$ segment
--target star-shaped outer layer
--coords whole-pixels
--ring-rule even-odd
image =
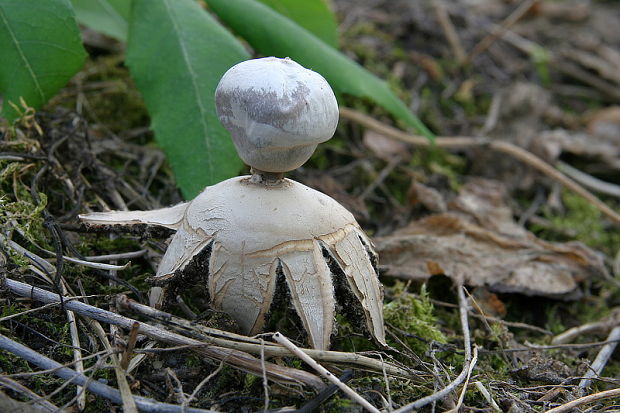
[[[177,230],[157,270],[156,280],[164,281],[181,275],[192,259],[210,247],[206,278],[212,306],[227,313],[235,319],[245,334],[255,334],[261,332],[274,299],[278,274],[284,275],[292,303],[308,334],[310,343],[316,349],[327,349],[334,329],[336,306],[335,285],[336,277],[346,277],[345,283],[361,305],[369,332],[379,343],[385,345],[385,338],[382,311],[382,290],[371,260],[372,248],[371,243],[350,213],[332,198],[292,180],[284,179],[277,185],[269,186],[253,183],[249,176],[233,178],[207,188],[194,200],[173,207],[150,211],[113,212],[95,213],[79,216],[85,223],[93,225],[122,225],[145,224],[162,226]]]

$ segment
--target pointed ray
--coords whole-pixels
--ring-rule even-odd
[[[179,229],[173,237],[159,266],[156,274],[151,280],[156,283],[162,283],[174,277],[186,267],[192,260],[197,255],[210,243],[212,242],[212,238],[200,233],[184,227]]]
[[[81,215],[78,216],[84,223],[91,225],[122,225],[126,226],[138,224],[142,224],[165,227],[171,229],[176,230],[180,227],[186,208],[190,204],[186,202],[170,207],[148,211],[120,211],[98,212]]]
[[[366,316],[368,327],[371,333],[381,345],[386,345],[383,321],[383,295],[379,281],[366,250],[367,246],[371,250],[370,242],[366,245],[360,240],[360,237],[366,238],[364,234],[357,228],[353,228],[347,234],[332,247],[332,250],[347,277],[347,280],[351,288],[362,304]]]
[[[281,256],[283,271],[291,294],[292,302],[309,335],[311,346],[317,349],[324,350],[329,349],[330,337],[334,328],[335,314],[335,306],[334,289],[331,274],[323,255],[318,240],[313,240],[312,251],[295,251]]]
[[[244,334],[256,334],[262,331],[265,320],[265,316],[271,306],[276,286],[278,259],[272,256],[249,256],[242,253],[232,254],[216,241],[213,246],[209,268],[209,292],[213,307],[227,313],[236,320]]]

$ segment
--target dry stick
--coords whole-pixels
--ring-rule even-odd
[[[561,413],[568,412],[577,407],[586,404],[594,402],[600,400],[610,399],[620,397],[620,389],[613,389],[611,390],[604,391],[579,398],[557,407],[546,411],[546,413]]]
[[[579,170],[564,162],[558,161],[556,165],[558,169],[579,183],[595,191],[608,195],[616,197],[620,197],[620,185],[618,185],[603,181]]]
[[[445,5],[442,0],[433,0],[432,4],[436,14],[437,19],[455,56],[457,63],[460,65],[464,63],[466,58],[465,52],[459,37],[446,9]]]
[[[120,363],[121,368],[126,371],[128,367],[131,355],[134,349],[137,340],[139,325],[138,323],[134,323],[132,326],[125,350],[123,352],[122,357]]]
[[[457,290],[458,294],[460,319],[462,327],[464,340],[464,353],[465,359],[462,371],[454,380],[441,390],[423,398],[419,399],[396,410],[392,413],[404,413],[419,409],[429,404],[442,399],[464,382],[471,372],[472,364],[472,355],[470,334],[468,320],[468,315],[467,302],[463,291],[463,287],[459,286]]]
[[[489,403],[494,411],[498,412],[502,412],[501,408],[499,406],[495,401],[490,393],[479,380],[473,383],[475,386],[482,395]]]
[[[65,311],[69,325],[69,329],[72,343],[73,356],[77,373],[82,374],[85,372],[82,360],[83,358],[81,350],[81,345],[79,339],[79,334],[77,326],[77,320],[73,311],[67,309]],[[76,399],[79,410],[84,410],[86,403],[86,394],[84,390],[81,386],[76,386]],[[65,280],[61,275],[60,284],[61,293],[65,296],[68,294],[69,286]],[[39,274],[43,279],[51,285],[55,284],[53,280],[49,278],[47,274],[36,270],[35,273]],[[50,274],[56,274],[56,268],[50,264],[48,268]]]
[[[266,412],[269,408],[269,388],[266,373],[264,367],[265,358],[264,349],[264,341],[261,337],[260,342],[261,340],[261,355],[260,353],[261,360],[261,364],[263,371],[262,380],[263,378],[264,402],[264,409]]]
[[[147,249],[143,249],[137,251],[122,253],[94,256],[89,256],[85,257],[85,260],[91,262],[98,262],[116,260],[123,259],[136,258],[145,255],[148,251]]]
[[[260,377],[263,373],[259,360],[244,352],[212,345],[152,326],[138,321],[140,327],[138,332],[154,339],[176,345],[186,345],[195,346],[192,350],[212,359],[225,362],[230,365]],[[293,384],[302,383],[317,389],[321,389],[325,386],[322,381],[314,375],[297,369],[279,366],[272,363],[265,363],[268,376],[271,380],[285,384]],[[79,314],[102,322],[112,324],[130,330],[136,320],[76,301],[68,301],[64,302],[66,308]],[[46,303],[61,301],[59,295],[24,283],[6,278],[3,283],[4,287],[18,295]],[[64,301],[68,297],[63,297]]]
[[[224,366],[224,362],[220,362],[220,363],[216,370],[214,371],[210,374],[197,385],[191,394],[186,400],[183,404],[185,408],[197,395],[204,386],[222,370]]]
[[[341,381],[330,372],[305,353],[279,332],[277,332],[273,335],[273,339],[309,365],[311,367],[335,385],[349,397],[370,412],[375,413],[379,413],[381,412],[366,400]]]
[[[263,352],[268,357],[286,356],[290,353],[281,347],[270,343],[261,344],[260,339],[245,336],[191,323],[187,320],[172,315],[163,311],[139,303],[121,294],[116,301],[121,308],[126,308],[141,314],[169,324],[178,331],[189,333],[198,333],[211,343],[225,347],[259,355]],[[385,370],[387,374],[394,376],[410,377],[415,373],[389,363],[355,353],[308,349],[302,348],[301,350],[317,361],[323,362],[344,364],[377,372]]]
[[[38,353],[27,347],[14,341],[3,335],[0,335],[0,348],[10,352],[41,368],[48,370],[52,370],[53,374],[63,379],[72,381],[79,385],[84,386],[90,391],[117,404],[122,404],[122,399],[119,391],[96,380],[92,380],[86,376],[75,371],[43,355]],[[134,396],[134,399],[138,407],[144,412],[163,413],[178,413],[182,412],[195,413],[210,413],[213,411],[194,408],[184,408],[180,406],[162,403],[144,397]]]
[[[556,336],[552,339],[551,344],[565,344],[571,342],[577,337],[581,335],[597,331],[607,331],[620,324],[620,309],[616,307],[608,317],[600,321],[585,324],[571,328]]]
[[[617,225],[620,225],[620,215],[590,192],[574,181],[537,156],[518,146],[506,141],[494,140],[484,137],[456,136],[458,137],[436,137],[435,143],[437,147],[447,148],[468,147],[488,147],[499,152],[505,153],[521,161],[538,170],[584,198],[592,204]],[[366,115],[352,109],[341,107],[339,112],[342,117],[353,121],[386,136],[419,146],[431,146],[430,142],[425,137],[407,133],[382,123]]]
[[[324,402],[337,392],[339,388],[336,384],[331,384],[314,397],[314,398],[296,410],[296,413],[309,413],[313,412]],[[345,383],[353,378],[353,371],[347,368],[339,378],[341,382]]]
[[[76,362],[76,372],[84,374],[84,367],[81,361],[82,357],[81,349],[81,342],[80,344],[77,322],[74,312],[67,310],[66,312],[73,349],[73,357]],[[86,393],[79,385],[76,389],[77,393],[77,404],[79,411],[83,411],[86,406]],[[63,293],[67,293],[63,287]]]
[[[467,389],[470,377],[478,358],[478,351],[476,346],[473,347],[472,358],[464,384],[457,402],[456,406],[447,413],[458,413],[461,409]]]
[[[511,27],[539,0],[525,0],[508,16],[504,20],[500,25],[495,27],[492,32],[482,39],[472,50],[467,56],[464,61],[466,64],[470,62],[478,55],[486,50]]]
[[[123,411],[127,413],[137,413],[137,407],[133,398],[130,387],[127,381],[124,370],[120,367],[117,355],[114,351],[105,331],[99,322],[91,319],[86,319],[86,320],[90,327],[95,333],[101,341],[104,347],[109,353],[115,373],[122,400]]]
[[[0,376],[0,386],[9,389],[26,397],[31,400],[27,403],[39,408],[51,412],[55,413],[61,411],[59,408],[44,398],[35,393],[31,390],[19,383],[7,377]]]
[[[594,361],[580,382],[578,387],[583,394],[591,384],[592,378],[599,376],[612,355],[618,344],[618,340],[620,340],[620,326],[613,328],[607,338],[608,343],[601,348]]]

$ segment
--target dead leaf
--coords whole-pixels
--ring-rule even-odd
[[[500,182],[476,180],[462,188],[461,194],[449,205],[449,212],[429,216],[413,222],[389,236],[375,239],[376,246],[388,275],[409,279],[424,280],[440,271],[458,282],[473,286],[486,286],[492,291],[567,298],[569,294],[576,293],[578,282],[593,276],[601,276],[607,273],[601,256],[578,242],[563,243],[552,243],[539,239],[512,221],[512,214],[504,202]]]

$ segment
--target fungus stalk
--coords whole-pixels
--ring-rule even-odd
[[[290,60],[270,57],[242,62],[232,67],[221,79],[215,95],[218,118],[229,131],[241,159],[251,167],[252,175],[232,178],[207,188],[193,200],[176,206],[153,211],[110,212],[82,215],[81,220],[90,225],[124,225],[143,224],[163,226],[176,231],[152,281],[157,284],[171,286],[188,276],[197,274],[212,307],[225,312],[235,319],[244,334],[259,334],[274,316],[278,301],[289,300],[307,333],[309,343],[316,349],[327,349],[335,329],[336,311],[348,312],[380,345],[386,345],[382,309],[382,290],[375,267],[376,256],[371,243],[350,212],[328,196],[284,177],[284,173],[297,168],[307,161],[319,144],[331,138],[336,128],[339,114],[336,99],[324,77]]]

